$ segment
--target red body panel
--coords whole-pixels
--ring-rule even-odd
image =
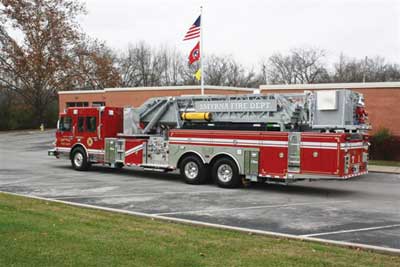
[[[125,142],[125,164],[129,166],[129,165],[133,165],[135,166],[139,165],[143,163],[143,150],[146,144],[146,140],[142,139],[137,139],[127,138]]]
[[[302,173],[318,174],[333,175],[339,175],[340,172],[339,167],[340,158],[340,154],[341,134],[313,133],[303,133],[301,137],[302,144],[301,149],[301,169],[300,167]]]
[[[287,162],[287,156],[288,151],[287,147],[260,147],[259,172],[260,176],[267,176],[269,175],[274,177],[279,178],[283,177],[287,172],[288,165]],[[284,157],[280,157],[280,153],[283,153]]]
[[[352,140],[345,140],[349,134],[343,133],[323,133],[301,132],[300,161],[300,171],[294,174],[331,176],[347,178],[356,175],[362,172],[366,172],[366,162],[362,162],[363,154],[368,152],[368,148],[366,144],[362,139]],[[180,144],[221,146],[238,147],[251,147],[260,149],[259,164],[259,175],[268,177],[279,178],[286,178],[288,174],[288,132],[245,131],[205,130],[170,130],[170,136],[178,140],[170,141],[171,144]],[[350,163],[348,172],[344,173],[345,155],[350,155]],[[356,174],[352,167],[356,165],[360,167]]]

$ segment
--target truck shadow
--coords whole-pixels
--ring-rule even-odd
[[[178,173],[169,173],[153,171],[144,171],[140,169],[130,168],[124,168],[120,169],[112,168],[105,166],[100,166],[94,165],[87,171],[80,173],[86,173],[88,176],[90,173],[109,174],[114,174],[127,179],[127,180],[133,176],[136,178],[143,178],[155,180],[163,180],[176,182],[183,183]],[[57,168],[65,170],[76,171],[70,166],[67,165],[63,166],[55,166]]]
[[[355,191],[350,189],[332,188],[322,187],[309,184],[310,186],[298,184],[283,185],[273,184],[259,184],[255,183],[248,188],[253,191],[267,192],[276,193],[284,193],[290,195],[302,195],[306,196],[329,197],[336,197],[340,198],[348,196],[352,196],[360,194],[360,191]],[[335,185],[331,184],[332,187]]]
[[[272,193],[283,193],[289,195],[298,195],[322,197],[334,197],[340,198],[350,196],[358,195],[362,192],[349,189],[335,188],[318,186],[314,183],[310,183],[310,186],[302,184],[291,184],[287,185],[271,184],[252,183],[249,185],[241,188],[233,189],[227,189],[219,188],[223,191],[227,190],[232,192],[245,193],[247,191],[265,193],[265,194]],[[132,177],[139,178],[169,182],[179,184],[185,184],[178,172],[164,173],[153,171],[144,171],[140,169],[128,168],[117,169],[104,166],[95,166],[97,165],[91,167],[89,171],[85,172],[88,176],[90,173],[107,174],[111,174],[117,176],[125,181],[129,181]],[[65,165],[55,167],[60,169],[74,171],[71,166]],[[210,182],[204,185],[192,185],[196,187],[200,186],[217,187],[211,180]],[[337,181],[338,184],[349,181]],[[335,186],[336,182],[329,184],[333,187]]]

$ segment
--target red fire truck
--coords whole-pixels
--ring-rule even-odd
[[[167,171],[180,170],[181,175],[186,182],[192,184],[201,184],[213,179],[219,186],[229,188],[236,187],[245,182],[287,183],[307,179],[346,179],[367,173],[368,153],[368,120],[361,94],[348,90],[307,92],[300,94],[261,94],[225,96],[212,95],[204,96],[187,96],[151,98],[138,108],[92,107],[70,107],[60,114],[54,149],[49,151],[49,155],[70,160],[74,169],[82,171],[89,169],[92,164],[99,164],[117,168],[134,166],[149,170]]]

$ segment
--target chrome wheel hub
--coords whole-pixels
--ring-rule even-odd
[[[184,168],[185,176],[190,179],[194,179],[198,176],[199,170],[198,165],[194,162],[188,162],[185,166]]]
[[[74,162],[75,166],[80,167],[82,166],[83,162],[83,155],[80,153],[76,153],[74,156]]]
[[[230,165],[226,164],[223,164],[219,166],[217,170],[217,175],[219,180],[226,183],[230,181],[232,179],[233,175],[233,171]]]

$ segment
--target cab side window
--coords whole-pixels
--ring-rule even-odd
[[[78,117],[78,132],[84,132],[84,117]]]
[[[70,117],[61,117],[60,120],[59,127],[59,131],[66,132],[67,132],[71,131],[72,127],[72,118]]]
[[[86,128],[88,132],[95,132],[96,130],[96,117],[86,117]]]

